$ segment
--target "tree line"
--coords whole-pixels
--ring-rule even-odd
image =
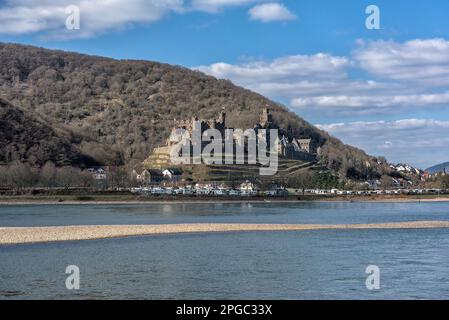
[[[124,167],[119,167],[108,169],[105,180],[98,180],[89,172],[76,167],[69,166],[57,167],[54,163],[49,161],[41,167],[31,167],[28,163],[14,162],[8,165],[0,166],[0,188],[19,190],[31,188],[58,189],[82,188],[93,189],[114,189],[131,187],[136,184],[135,180],[129,173],[128,169]]]

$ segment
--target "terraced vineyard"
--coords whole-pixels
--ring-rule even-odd
[[[272,179],[272,176],[260,176],[260,165],[250,165],[246,164],[244,165],[208,165],[188,166],[182,167],[186,178],[190,178],[194,180],[224,182],[251,180],[257,180]],[[279,160],[278,169],[276,176],[277,179],[291,175],[299,174],[304,171],[317,169],[322,167],[317,165],[316,161],[312,162],[308,162],[297,160]]]

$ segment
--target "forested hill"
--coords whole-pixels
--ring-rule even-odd
[[[234,85],[230,81],[222,80],[182,67],[146,61],[117,60],[21,45],[0,43],[0,95],[17,107],[37,115],[50,127],[68,132],[78,139],[76,149],[100,163],[109,164],[134,163],[145,159],[154,147],[163,143],[169,134],[173,119],[187,119],[192,117],[215,118],[224,107],[227,111],[229,125],[238,128],[252,127],[257,122],[261,106],[269,105],[277,124],[295,136],[312,138],[313,148],[322,147],[322,162],[342,176],[348,175],[356,177],[382,173],[384,166],[377,165],[377,161],[360,150],[343,144],[338,140],[321,131],[282,106],[258,94]],[[15,136],[9,136],[9,143],[15,143]],[[14,157],[25,157],[23,153],[19,152]],[[29,160],[29,154],[22,160]]]
[[[443,171],[449,172],[449,162],[445,162],[431,167],[426,169],[425,171],[429,172],[431,174],[440,173],[445,172]]]
[[[32,116],[27,112],[15,107],[6,101],[0,98],[0,164],[26,160],[29,164],[40,166],[50,161],[61,167],[66,165],[79,166],[93,165],[97,163],[90,157],[82,154],[76,146],[80,140],[69,133],[62,130],[56,130],[38,118]]]

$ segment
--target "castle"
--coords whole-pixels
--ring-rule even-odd
[[[215,129],[219,131],[224,138],[225,136],[225,131],[232,128],[227,127],[226,122],[226,112],[223,110],[217,119],[204,120],[197,117],[193,117],[189,120],[178,120],[174,119],[171,133],[164,146],[158,147],[154,149],[152,154],[142,163],[145,168],[158,169],[166,168],[172,166],[170,156],[173,149],[181,140],[183,136],[178,129],[184,129],[191,137],[195,130],[200,129],[202,134],[209,129]],[[267,129],[278,129],[280,134],[278,145],[278,154],[281,159],[310,161],[314,160],[315,156],[311,151],[311,139],[288,137],[283,133],[284,131],[276,126],[271,115],[269,108],[264,108],[259,117],[259,121],[253,128],[259,139],[259,131]],[[240,137],[234,133],[234,145]],[[266,139],[269,145],[269,134]],[[206,146],[203,142],[201,149]]]

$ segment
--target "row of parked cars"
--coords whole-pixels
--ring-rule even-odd
[[[220,188],[197,189],[191,188],[150,187],[141,187],[139,188],[132,188],[131,192],[143,195],[160,195],[158,196],[167,195],[174,195],[197,196],[255,196],[259,195],[272,196],[288,196],[288,191],[284,189],[277,189],[265,191],[253,190],[224,189]]]
[[[143,187],[141,188],[132,188],[131,192],[140,194],[145,195],[182,195],[191,196],[195,195],[199,196],[206,195],[227,196],[225,195],[233,196],[237,196],[246,195],[239,190],[231,189],[204,189],[182,188],[174,188],[152,187]]]
[[[307,190],[303,191],[307,194],[326,195],[402,195],[426,195],[445,194],[449,194],[449,190],[441,189],[403,189],[383,190],[355,191],[334,189],[330,190],[312,189],[314,190]],[[301,193],[301,189],[296,192]]]

